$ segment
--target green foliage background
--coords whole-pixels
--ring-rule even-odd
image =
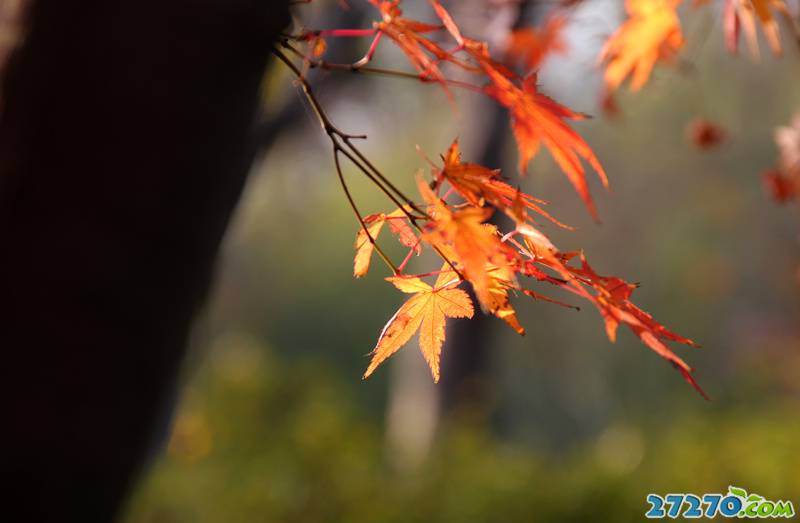
[[[643,419],[619,419],[598,437],[559,455],[497,441],[481,426],[453,421],[439,440],[427,465],[410,474],[396,471],[386,462],[380,421],[358,406],[350,384],[330,372],[328,366],[306,360],[287,367],[264,347],[245,344],[212,356],[212,363],[196,376],[182,407],[178,431],[167,454],[136,497],[128,522],[190,522],[315,521],[379,522],[614,521],[641,521],[648,492],[726,492],[728,484],[743,484],[775,498],[795,499],[800,489],[800,458],[796,451],[800,427],[795,402],[770,405],[767,410],[732,406],[703,413],[675,413]],[[630,451],[642,459],[630,462]]]

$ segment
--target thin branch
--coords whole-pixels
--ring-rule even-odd
[[[273,47],[273,53],[292,70],[302,87],[305,95],[311,104],[323,129],[332,141],[335,147],[344,154],[363,172],[400,208],[406,213],[409,219],[413,221],[420,218],[411,215],[397,199],[383,184],[384,183],[400,198],[408,204],[415,211],[429,219],[430,217],[418,209],[414,203],[409,198],[386,179],[375,166],[368,161],[358,148],[354,146],[350,140],[357,138],[366,138],[366,135],[354,135],[345,133],[333,125],[311,89],[310,85],[296,66],[281,52]],[[350,151],[346,150],[339,144],[338,139],[343,141]],[[356,159],[354,155],[366,163],[369,170]],[[382,183],[376,181],[376,176]]]
[[[330,120],[327,114],[318,101],[310,85],[301,72],[282,51],[274,47],[272,51],[295,75],[315,113],[322,128],[332,142],[337,173],[339,177],[346,195],[365,233],[381,256],[394,273],[398,275],[398,269],[380,249],[371,236],[350,194],[343,177],[339,159],[339,153],[343,154],[390,198],[402,211],[416,229],[420,232],[424,232],[418,222],[420,220],[428,220],[432,219],[428,214],[420,210],[415,203],[392,184],[363,154],[350,140],[355,139],[364,139],[366,135],[355,135],[346,133],[337,128]],[[435,245],[430,245],[437,253],[453,270],[461,280],[466,280],[450,259]],[[422,216],[417,216],[409,212],[407,206]],[[392,193],[393,192],[407,204],[400,203]]]
[[[431,218],[423,211],[419,209],[414,202],[407,197],[386,178],[382,174],[363,154],[360,150],[353,145],[348,137],[343,138],[343,140],[358,158],[384,183],[394,192],[405,201],[405,202],[411,209],[425,217],[426,220]]]
[[[293,46],[286,40],[281,40],[280,45],[303,60],[307,64],[309,68],[318,68],[324,70],[356,73],[368,75],[376,75],[407,79],[413,80],[424,83],[445,83],[446,85],[478,93],[483,93],[483,88],[477,85],[457,80],[447,79],[440,80],[425,76],[419,73],[415,73],[362,65],[362,63],[368,63],[363,59],[351,64],[333,63],[322,60],[312,59]]]
[[[400,270],[383,251],[372,236],[361,214],[358,209],[346,183],[343,175],[339,159],[339,153],[341,149],[334,143],[334,161],[338,177],[344,192],[351,207],[368,239],[373,246],[375,250],[392,271],[394,275],[400,274]]]

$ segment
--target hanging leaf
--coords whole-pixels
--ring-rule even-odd
[[[413,294],[390,319],[382,330],[376,346],[372,352],[373,357],[363,377],[368,378],[380,364],[403,347],[418,330],[419,332],[419,348],[430,368],[434,381],[438,382],[440,375],[440,356],[446,333],[445,328],[446,318],[472,318],[474,311],[471,300],[465,291],[455,288],[461,280],[451,271],[443,270],[432,287],[417,277],[391,277],[387,278],[396,288],[405,293]]]
[[[681,0],[626,0],[626,9],[629,17],[617,31],[610,37],[601,51],[600,60],[606,64],[605,77],[606,88],[610,91],[615,90],[631,75],[631,91],[637,91],[646,84],[656,63],[660,61],[671,62],[684,43],[679,19],[676,10]]]

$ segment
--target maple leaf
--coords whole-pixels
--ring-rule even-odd
[[[566,175],[594,218],[597,219],[597,212],[590,194],[581,158],[587,161],[594,169],[604,186],[608,188],[608,180],[604,170],[588,144],[564,121],[565,119],[580,120],[585,119],[585,115],[573,111],[545,95],[538,92],[536,83],[537,79],[536,75],[532,75],[523,80],[522,87],[518,87],[508,78],[495,69],[486,68],[486,72],[492,83],[484,89],[488,94],[510,110],[512,119],[512,128],[519,153],[519,168],[522,173],[526,171],[528,163],[533,159],[542,143],[547,147],[556,163]]]
[[[628,76],[632,76],[630,87],[632,91],[637,91],[646,84],[653,68],[658,61],[671,61],[684,42],[676,9],[681,0],[626,0],[626,7],[629,17],[622,25],[607,41],[600,53],[600,61],[606,63],[605,80],[608,91],[616,90]]]
[[[760,23],[765,36],[774,55],[782,55],[778,25],[772,14],[773,9],[791,21],[791,17],[786,7],[784,0],[725,0],[723,20],[726,44],[731,54],[737,54],[740,29],[744,29],[746,39],[753,58],[758,59],[760,54],[756,29],[756,17]]]
[[[482,309],[490,311],[492,302],[489,293],[490,278],[486,267],[493,266],[502,268],[509,266],[509,259],[515,256],[514,251],[501,241],[494,226],[485,222],[494,213],[491,208],[468,206],[462,209],[452,210],[435,194],[420,176],[418,180],[419,190],[425,201],[429,204],[432,220],[426,224],[426,231],[423,235],[423,239],[440,250],[451,254],[448,258],[452,257],[459,266],[464,276],[471,284]]]
[[[616,332],[620,324],[626,325],[645,345],[672,364],[681,374],[704,398],[709,399],[691,375],[692,369],[666,345],[664,341],[672,341],[695,347],[696,343],[667,329],[647,313],[630,301],[630,297],[636,286],[616,277],[601,276],[594,271],[582,253],[559,253],[546,236],[532,227],[525,233],[524,242],[527,249],[524,254],[531,258],[530,262],[522,265],[521,272],[536,279],[557,285],[589,301],[596,306],[604,321],[607,335],[613,343],[616,339]],[[539,264],[556,272],[562,279],[554,278],[534,265]],[[580,268],[568,264],[574,258],[579,258],[581,262]],[[533,297],[538,298],[537,293],[529,293]],[[587,288],[593,291],[588,293]]]
[[[399,7],[400,0],[369,0],[372,4],[376,6],[382,15],[382,20],[374,24],[375,28],[390,39],[405,55],[414,68],[420,73],[420,78],[439,83],[449,95],[446,79],[439,67],[439,62],[446,61],[455,63],[467,69],[466,64],[461,63],[449,52],[442,49],[440,45],[425,37],[424,34],[441,30],[441,26],[424,23],[402,17],[402,11]]]
[[[354,261],[354,276],[358,278],[362,277],[367,274],[374,249],[374,244],[386,220],[384,214],[374,214],[364,217],[364,223],[368,225],[366,231],[362,226],[357,233],[355,245],[356,253]]]
[[[709,398],[691,375],[692,369],[663,342],[668,340],[694,347],[699,347],[696,343],[669,330],[654,320],[652,316],[641,309],[630,301],[630,296],[637,285],[631,284],[617,277],[607,277],[598,275],[588,263],[585,257],[580,254],[581,268],[567,266],[568,270],[582,279],[583,283],[592,287],[596,293],[592,300],[597,307],[604,320],[607,334],[612,343],[616,340],[616,332],[619,325],[624,323],[647,346],[674,366],[689,384],[693,386],[705,399]]]
[[[515,77],[515,74],[490,57],[487,42],[476,40],[463,36],[460,30],[452,17],[449,13],[441,4],[439,0],[429,0],[436,14],[441,20],[443,25],[458,45],[460,50],[466,51],[480,66],[478,70],[473,69],[473,72],[478,72],[486,67],[495,68],[503,74],[509,77]]]
[[[521,85],[517,85],[518,76],[503,65],[491,58],[487,43],[464,37],[451,17],[438,0],[429,0],[443,24],[462,49],[478,64],[479,69],[491,82],[483,88],[484,92],[510,111],[512,119],[512,128],[519,154],[519,172],[524,174],[530,161],[534,158],[542,143],[547,147],[557,164],[566,175],[584,201],[593,217],[597,220],[597,214],[590,195],[581,158],[587,161],[596,171],[604,186],[609,187],[605,172],[591,149],[581,137],[565,123],[564,119],[583,120],[587,115],[575,112],[538,92],[535,73],[522,80]]]
[[[419,329],[419,347],[431,370],[434,381],[439,382],[440,355],[445,336],[446,318],[471,318],[475,312],[468,294],[463,290],[454,288],[460,281],[452,270],[443,269],[433,287],[416,277],[406,277],[398,276],[385,278],[403,292],[413,294],[390,319],[382,330],[375,348],[372,352],[373,357],[362,378],[368,378],[380,364],[404,346]]]
[[[443,168],[437,173],[449,182],[453,189],[469,203],[478,207],[483,206],[484,202],[488,203],[505,212],[513,219],[517,221],[527,221],[527,209],[537,213],[564,228],[571,228],[553,217],[540,206],[547,203],[522,192],[499,179],[500,171],[487,168],[478,164],[462,162],[458,141],[454,140],[446,153],[442,158],[444,163]]]
[[[390,189],[375,181],[393,201],[408,201],[408,208],[366,217],[357,236],[354,272],[358,277],[367,273],[372,253],[377,250],[396,274],[386,279],[403,292],[413,294],[387,322],[372,353],[364,378],[368,378],[381,363],[401,348],[419,331],[421,350],[437,382],[447,317],[472,317],[475,310],[468,294],[456,288],[462,280],[470,282],[481,308],[506,322],[516,333],[525,334],[509,298],[512,291],[573,308],[519,284],[522,275],[563,288],[595,304],[603,319],[608,337],[614,342],[619,325],[626,325],[641,341],[675,366],[689,383],[705,396],[691,375],[691,368],[665,345],[670,340],[694,346],[694,342],[670,331],[629,300],[635,286],[619,278],[597,275],[581,253],[561,253],[531,222],[530,211],[562,225],[542,209],[543,202],[502,181],[499,171],[461,161],[457,140],[447,152],[442,169],[433,168],[434,183],[416,180],[427,210],[423,211],[390,184],[349,141],[350,136],[334,129],[304,82],[305,92],[334,144],[337,169],[340,151],[369,176],[385,182]],[[466,38],[439,0],[429,0],[442,25],[432,25],[403,18],[399,0],[368,0],[381,11],[381,21],[373,23],[374,30],[345,31],[350,36],[377,33],[363,63],[370,58],[382,35],[398,46],[419,73],[419,79],[483,92],[508,109],[519,154],[521,174],[544,144],[596,219],[596,213],[587,184],[584,161],[594,168],[603,184],[608,187],[606,175],[590,147],[567,123],[587,117],[562,105],[538,91],[536,74],[522,77],[490,56],[487,43]],[[609,39],[601,58],[608,63],[606,92],[610,94],[630,74],[634,91],[646,82],[656,61],[671,59],[684,42],[675,10],[680,0],[627,0],[630,19]],[[420,250],[420,240],[430,244],[445,263],[433,287],[416,276],[399,276],[411,254]],[[540,35],[524,34],[511,47],[534,43],[528,53],[516,54],[530,68],[540,63],[545,49],[556,52],[561,45],[557,40],[560,24],[557,20]],[[412,249],[399,268],[373,243],[387,222],[402,244]],[[484,75],[489,83],[483,86],[445,78],[440,69],[441,62],[448,62],[468,72]],[[487,221],[496,209],[510,215],[517,227],[505,236]],[[425,35],[445,29],[459,46],[449,52]],[[465,202],[450,205],[437,194],[446,180],[450,187],[444,198],[456,192]],[[304,83],[302,75],[280,51],[276,52]],[[412,224],[421,229],[419,238],[405,217],[413,210]],[[581,267],[570,264],[579,255]],[[317,42],[319,54],[324,53],[324,44]]]
[[[442,6],[439,0],[430,0],[431,5],[447,30],[459,45],[464,45],[465,39],[461,34],[460,30],[448,11]]]
[[[762,176],[767,191],[774,200],[779,203],[784,203],[800,197],[800,113],[796,113],[789,126],[778,127],[775,131],[774,138],[779,150],[779,158],[776,167],[764,172]]]
[[[373,241],[376,241],[385,223],[389,224],[391,230],[397,237],[400,244],[413,249],[418,255],[422,249],[417,237],[407,222],[405,212],[401,209],[397,209],[388,215],[381,213],[369,215],[364,218],[364,222],[367,226],[367,231],[362,226],[357,233],[355,244],[356,253],[354,261],[354,276],[360,278],[367,274],[374,249]]]
[[[528,27],[515,30],[510,33],[506,49],[506,59],[512,66],[521,61],[528,72],[537,69],[548,55],[552,53],[564,54],[567,50],[567,45],[561,37],[561,32],[567,20],[564,16],[555,15],[549,16],[541,28]]]
[[[507,324],[516,332],[521,335],[525,335],[525,330],[518,321],[515,310],[510,302],[509,293],[511,289],[519,289],[514,273],[509,267],[496,267],[488,266],[487,271],[489,278],[488,283],[487,304],[488,312],[502,320]]]
[[[687,128],[687,134],[691,142],[699,149],[704,150],[714,148],[724,141],[726,137],[725,131],[719,126],[707,120],[701,118],[691,121]]]
[[[800,194],[800,187],[794,177],[788,176],[778,169],[771,169],[762,173],[762,178],[767,192],[774,201],[782,204],[794,199]]]

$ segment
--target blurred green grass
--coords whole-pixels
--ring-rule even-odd
[[[762,407],[732,406],[703,413],[655,414],[645,421],[617,419],[593,439],[560,454],[499,442],[482,427],[455,420],[446,426],[423,469],[401,472],[387,462],[380,420],[354,402],[352,387],[313,358],[286,365],[267,347],[250,340],[229,338],[217,344],[188,389],[167,453],[134,499],[126,521],[133,523],[277,521],[281,522],[336,521],[359,522],[634,521],[641,521],[648,492],[725,492],[729,484],[745,485],[774,497],[793,499],[800,490],[800,456],[796,451],[800,427],[796,400]]]

